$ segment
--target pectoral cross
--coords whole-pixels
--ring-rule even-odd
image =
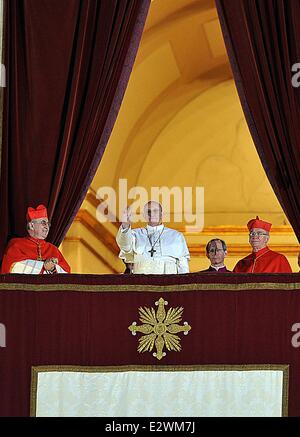
[[[151,246],[151,250],[147,251],[151,254],[151,257],[153,257],[153,254],[157,251],[152,247]]]

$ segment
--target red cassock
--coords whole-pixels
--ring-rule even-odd
[[[31,260],[45,260],[49,258],[56,258],[58,262],[57,263],[65,272],[70,273],[70,267],[57,247],[50,243],[44,240],[31,237],[26,237],[22,238],[14,238],[10,240],[4,254],[1,269],[1,274],[10,273],[15,263],[30,259]],[[43,267],[40,272],[42,274],[44,270]]]
[[[234,268],[233,272],[238,273],[292,273],[292,270],[288,261],[285,256],[277,252],[272,251],[267,246],[257,252],[253,252],[253,253],[247,256],[238,262]]]

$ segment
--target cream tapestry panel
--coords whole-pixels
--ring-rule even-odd
[[[167,371],[42,371],[37,373],[35,400],[35,416],[57,416],[156,417],[249,416],[281,416],[283,401],[283,370],[195,371],[174,371]]]

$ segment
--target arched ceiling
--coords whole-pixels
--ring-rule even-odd
[[[219,82],[230,78],[231,74],[219,25],[216,10],[213,1],[175,0],[153,0],[150,9],[137,57],[124,99],[120,112],[107,148],[92,186],[96,191],[99,186],[115,184],[118,178],[127,176],[127,169],[133,165],[137,168],[142,164],[144,157],[152,143],[164,127],[183,106],[204,90]],[[139,150],[138,157],[134,145],[139,143]],[[112,155],[114,159],[114,169],[111,165]],[[132,163],[131,149],[135,158]]]
[[[206,195],[205,202],[206,224],[243,224],[251,212],[265,214],[279,225],[287,222],[265,175],[248,131],[235,88],[214,2],[210,0],[152,0],[149,12],[136,60],[117,120],[102,160],[91,186],[96,193],[99,187],[108,186],[118,189],[119,178],[127,178],[128,188],[138,185],[149,189],[154,185],[204,186]],[[229,195],[224,197],[224,189]]]

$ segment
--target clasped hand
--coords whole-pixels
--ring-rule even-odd
[[[51,271],[56,268],[55,267],[58,261],[56,258],[49,258],[44,261],[44,266],[45,270],[50,271]]]

